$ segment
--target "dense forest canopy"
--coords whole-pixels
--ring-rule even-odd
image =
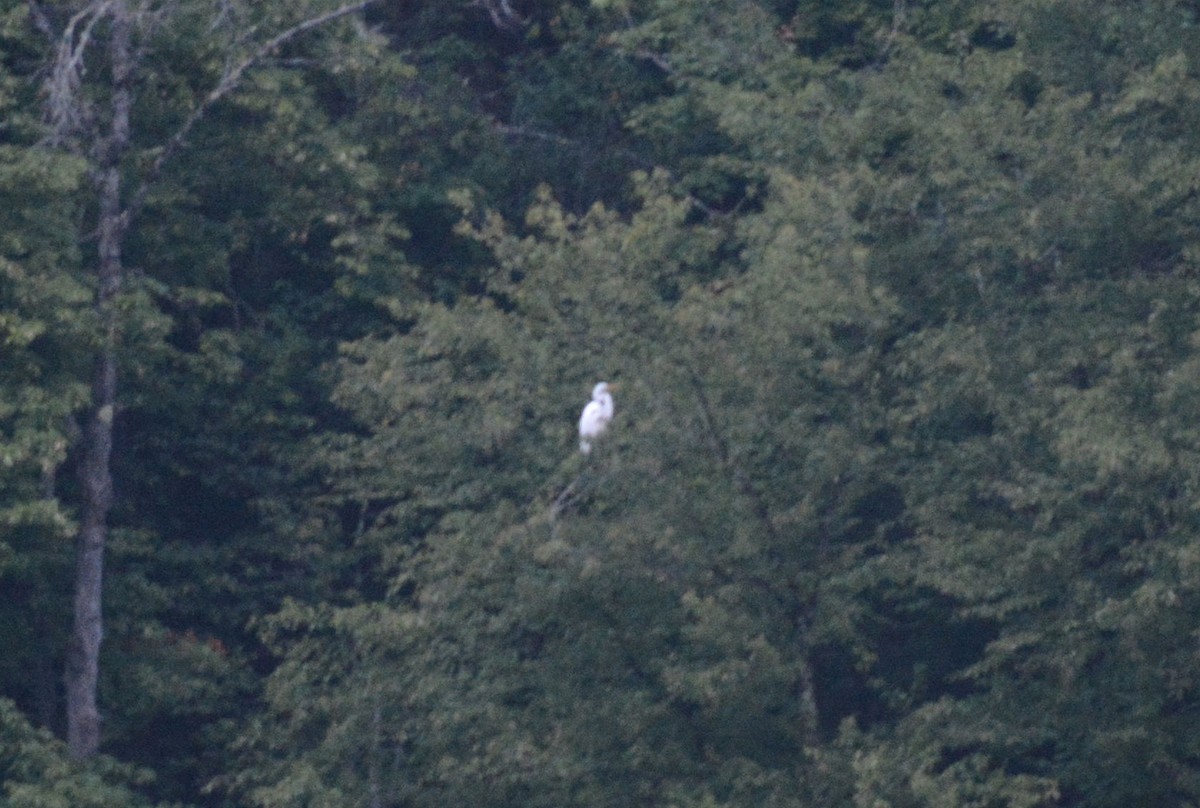
[[[568,0],[0,0],[0,638],[0,805],[21,808],[384,806],[929,806],[1200,806],[1200,5],[1192,1]],[[599,380],[615,384],[616,418],[586,456],[578,451],[578,414]]]

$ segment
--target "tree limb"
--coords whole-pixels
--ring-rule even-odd
[[[323,14],[304,20],[281,32],[262,44],[241,61],[227,68],[219,83],[191,112],[180,126],[165,143],[138,186],[122,216],[122,227],[127,229],[143,207],[151,186],[159,178],[166,163],[178,153],[195,127],[215,105],[224,99],[238,87],[246,72],[267,57],[292,40],[309,31],[341,18],[364,10],[380,0],[360,0],[339,7]]]
[[[78,94],[83,71],[83,60],[91,42],[91,36],[96,24],[110,14],[111,0],[99,0],[89,4],[73,15],[58,36],[54,34],[53,27],[44,9],[32,2],[30,8],[34,23],[54,43],[55,53],[46,87],[47,93],[47,113],[51,127],[50,142],[57,144],[65,143],[80,128],[86,115],[83,101]]]
[[[483,8],[488,14],[497,30],[510,31],[520,30],[528,25],[528,21],[518,15],[507,0],[474,0],[466,5]]]

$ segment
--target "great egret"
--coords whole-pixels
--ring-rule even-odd
[[[593,388],[592,399],[584,408],[579,422],[580,444],[580,451],[585,454],[590,453],[592,440],[596,439],[604,433],[613,417],[614,411],[613,397],[609,391],[612,386],[605,382],[600,382]]]

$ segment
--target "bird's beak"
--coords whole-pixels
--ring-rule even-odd
[[[620,385],[615,383],[608,383],[607,388],[612,391],[620,389]]]

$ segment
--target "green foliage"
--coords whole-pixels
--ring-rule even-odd
[[[781,798],[803,782],[803,748],[817,739],[808,651],[816,638],[846,631],[839,605],[828,604],[828,619],[805,610],[825,598],[819,575],[831,575],[830,598],[842,597],[858,548],[822,548],[818,499],[796,502],[792,492],[812,480],[828,484],[828,460],[858,426],[852,414],[819,438],[813,424],[823,413],[813,393],[743,371],[768,357],[794,356],[798,371],[819,357],[831,371],[830,390],[853,388],[863,370],[847,361],[838,330],[860,328],[862,341],[887,320],[888,302],[865,290],[861,257],[802,240],[792,229],[771,224],[817,212],[822,192],[782,175],[762,214],[736,236],[744,246],[745,267],[714,265],[710,256],[728,236],[712,226],[688,224],[691,203],[666,193],[662,177],[643,178],[643,208],[627,222],[598,207],[578,218],[547,199],[530,209],[525,224],[535,235],[518,238],[492,218],[478,232],[499,262],[480,298],[396,311],[411,326],[387,341],[368,339],[349,346],[336,400],[355,413],[369,437],[328,449],[346,498],[372,504],[362,540],[377,543],[393,571],[388,625],[404,626],[365,658],[328,657],[318,637],[323,623],[307,626],[269,690],[278,719],[253,735],[309,747],[299,769],[256,771],[251,792],[265,806],[301,798],[368,803],[374,788],[394,800],[427,777],[432,782],[406,799],[503,804],[605,803],[706,793],[706,770],[714,759],[727,769],[718,791],[729,805]],[[332,665],[397,682],[398,692],[377,690],[385,739],[374,755],[403,755],[404,767],[351,782],[336,772],[349,753],[332,725],[310,732],[287,719]],[[586,465],[576,459],[571,414],[603,364],[603,375],[623,386],[617,426]],[[829,443],[809,463],[790,452],[804,440]],[[339,708],[363,721],[362,707],[337,697]],[[353,627],[354,647],[379,621]],[[775,440],[779,454],[766,457],[759,448]],[[328,618],[353,620],[354,606]]]
[[[148,775],[104,756],[84,767],[68,759],[65,745],[46,731],[32,727],[9,699],[0,699],[0,780],[3,784],[0,802],[6,808],[120,808],[152,804],[138,797],[134,788],[145,783]]]
[[[74,412],[84,405],[95,324],[84,270],[93,259],[86,165],[42,148],[35,77],[45,48],[26,4],[8,3],[0,22],[0,626],[8,644],[0,669],[0,773],[12,805],[137,805],[133,791],[204,805],[1126,806],[1200,803],[1192,714],[1197,694],[1197,353],[1198,45],[1194,3],[995,2],[431,2],[385,5],[279,49],[203,117],[152,183],[124,246],[130,274],[121,296],[121,385],[103,683],[107,751],[148,769],[75,765],[25,715],[53,727],[69,591]],[[130,188],[217,81],[270,34],[332,4],[219,2],[168,6],[142,28]],[[617,420],[587,458],[576,451],[575,418],[597,379],[617,383]],[[41,4],[58,24],[72,4]]]
[[[1175,285],[1170,304],[1161,296],[1169,285],[1160,281],[1120,283],[1120,292],[1101,283],[1055,307],[1071,330],[1051,331],[1041,317],[973,331],[947,328],[945,343],[912,345],[932,371],[957,375],[960,384],[906,379],[914,395],[911,449],[925,457],[927,489],[906,492],[910,501],[929,503],[918,512],[917,538],[925,582],[970,605],[971,611],[1005,627],[970,676],[981,693],[963,702],[988,737],[1009,724],[1025,771],[1048,772],[1054,758],[1079,762],[1057,768],[1061,788],[1082,794],[1087,804],[1116,805],[1142,799],[1173,801],[1195,788],[1182,763],[1177,777],[1141,777],[1137,765],[1117,777],[1105,777],[1143,752],[1164,762],[1188,748],[1170,727],[1149,717],[1175,713],[1189,697],[1176,678],[1192,666],[1163,647],[1148,655],[1141,646],[1190,607],[1191,583],[1168,561],[1193,545],[1194,516],[1173,493],[1189,487],[1191,428],[1160,409],[1156,389],[1176,376],[1175,363],[1191,361],[1187,337],[1198,303],[1189,281]],[[1111,686],[1139,694],[1129,701],[1101,696]],[[1160,627],[1113,617],[1139,613]],[[973,422],[955,415],[964,411],[976,414]]]
[[[1189,134],[1173,124],[1191,82],[1184,58],[1165,52],[1129,62],[1109,103],[1097,108],[1053,61],[1016,45],[1039,42],[1035,18],[1016,15],[992,25],[964,14],[897,25],[873,57],[881,69],[847,73],[795,57],[770,14],[671,5],[614,43],[631,51],[652,47],[669,66],[676,94],[634,115],[645,135],[704,120],[715,154],[688,165],[741,178],[744,211],[697,228],[690,205],[652,194],[627,222],[597,209],[580,218],[539,202],[518,239],[492,220],[480,229],[499,267],[453,306],[393,306],[398,336],[349,344],[337,401],[357,415],[366,439],[330,445],[338,485],[375,517],[364,528],[393,568],[391,610],[434,631],[414,659],[385,665],[447,710],[397,700],[423,729],[385,795],[436,773],[437,793],[483,804],[604,803],[587,785],[600,760],[618,798],[749,804],[789,799],[916,805],[1171,802],[1191,793],[1187,741],[1149,716],[1179,713],[1190,694],[1190,655],[1149,672],[1134,615],[1186,606],[1177,560],[1190,544],[1190,517],[1173,509],[1147,521],[1147,508],[1166,491],[1191,490],[1180,454],[1192,439],[1166,428],[1156,381],[1188,377],[1191,318]],[[600,375],[624,383],[616,428],[595,468],[562,459],[574,410],[552,406]],[[308,769],[338,760],[338,745],[306,734]],[[314,680],[297,667],[280,676],[275,710],[294,703],[292,689]],[[855,715],[835,745],[824,747],[822,729]],[[1134,688],[1139,700],[1103,701],[1111,686]],[[692,190],[719,187],[692,171],[681,179]],[[1155,762],[1178,775],[1133,778]],[[283,789],[313,782],[291,774],[275,781]],[[921,637],[933,631],[962,644],[952,648]],[[712,41],[736,48],[739,59],[722,59]],[[522,749],[527,769],[504,755]]]
[[[86,401],[88,362],[79,348],[92,342],[89,291],[79,273],[79,249],[71,236],[77,211],[74,199],[82,178],[81,162],[32,148],[38,133],[36,118],[22,105],[24,90],[19,76],[9,69],[25,46],[16,38],[20,16],[6,11],[0,30],[0,116],[6,121],[0,151],[0,630],[7,646],[0,669],[3,692],[45,722],[51,718],[55,701],[53,668],[62,645],[71,602],[63,584],[70,560],[70,538],[74,529],[72,511],[58,496],[57,480],[73,439],[73,416]]]
[[[0,498],[0,523],[11,529],[31,522],[43,525],[55,532],[67,530],[65,515],[59,512],[51,495],[42,495],[40,487],[62,461],[67,449],[67,419],[83,402],[86,387],[77,379],[81,364],[72,356],[71,344],[86,338],[88,293],[77,273],[78,254],[69,237],[73,211],[71,197],[79,182],[81,166],[75,161],[56,157],[11,144],[0,146],[0,349],[5,359],[0,371],[0,472],[4,493]],[[18,132],[23,121],[15,114],[12,125]]]

